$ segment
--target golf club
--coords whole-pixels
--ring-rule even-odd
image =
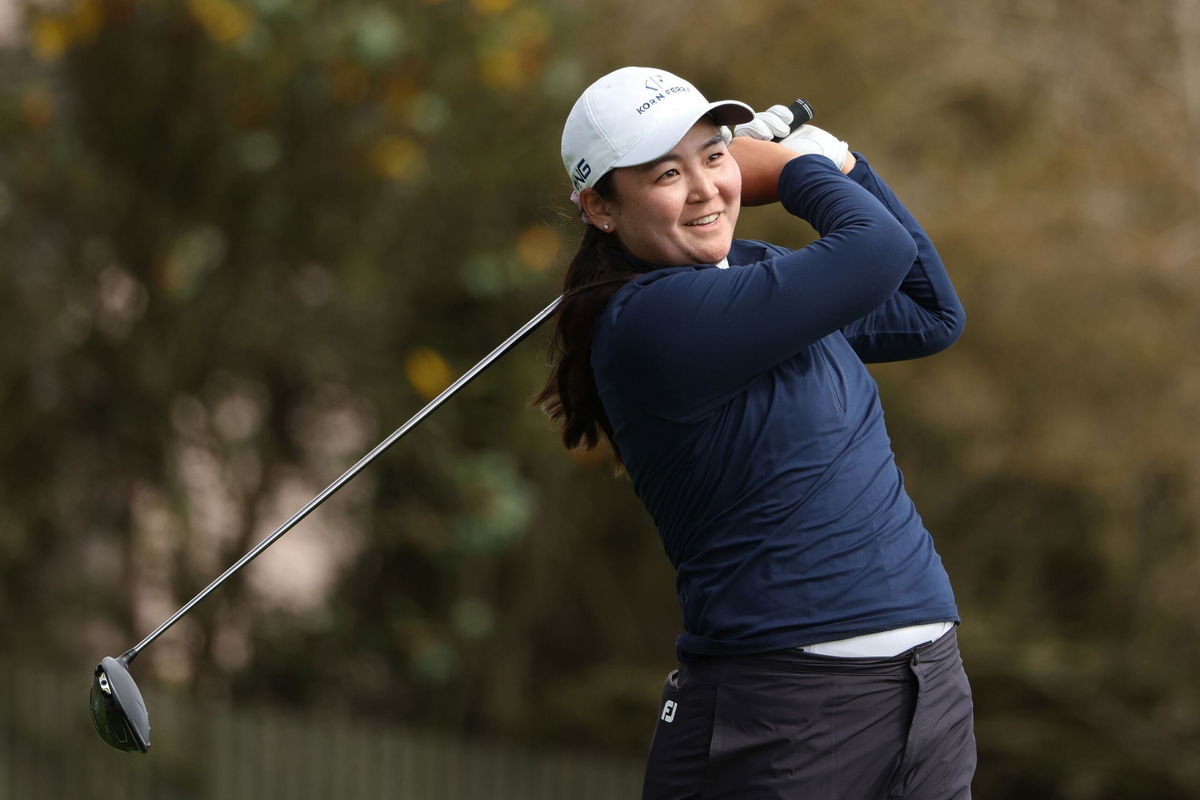
[[[554,313],[561,301],[559,296],[375,447],[274,531],[255,546],[136,645],[117,657],[104,657],[95,668],[90,689],[90,708],[94,725],[100,738],[117,750],[148,752],[150,744],[150,727],[148,711],[141,694],[127,668],[139,653],[169,629],[196,605],[286,533],[462,388],[529,335]],[[788,107],[794,114],[791,131],[810,121],[813,115],[811,105],[799,98]]]

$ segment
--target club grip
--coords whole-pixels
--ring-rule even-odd
[[[814,115],[813,107],[803,98],[798,98],[787,107],[793,113],[793,120],[789,126],[789,133],[793,132],[803,125],[810,122]],[[774,140],[779,142],[782,137],[778,137]]]

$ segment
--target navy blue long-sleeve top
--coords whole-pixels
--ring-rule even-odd
[[[632,485],[652,516],[674,568],[685,631],[676,644],[684,653],[731,654],[762,652],[959,617],[948,577],[905,487],[892,453],[875,382],[863,363],[907,359],[938,352],[957,340],[965,317],[944,266],[926,233],[862,156],[847,177],[822,156],[801,156],[787,163],[778,182],[783,207],[813,225],[821,238],[796,252],[757,241],[734,240],[727,270],[706,264],[652,269],[619,289],[597,321],[592,352],[593,374]]]

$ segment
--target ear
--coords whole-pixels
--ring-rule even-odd
[[[608,232],[614,232],[616,227],[615,219],[616,205],[603,197],[591,187],[582,191],[579,198],[581,210],[585,213],[593,225],[601,230]]]

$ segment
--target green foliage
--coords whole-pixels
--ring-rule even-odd
[[[543,0],[377,3],[318,0],[78,0],[26,9],[15,38],[0,49],[0,488],[0,598],[8,608],[4,637],[49,663],[84,665],[136,641],[554,296],[576,232],[557,155],[561,119],[590,79],[623,63],[656,64],[688,76],[712,97],[740,97],[759,107],[805,95],[822,124],[861,149],[925,223],[951,266],[970,316],[964,340],[938,358],[877,369],[899,461],[960,594],[963,648],[978,699],[981,797],[1178,798],[1200,793],[1197,671],[1200,363],[1196,361],[1200,190],[1200,14],[1195,3],[802,2],[552,4]],[[557,436],[526,400],[544,381],[544,333],[511,354],[138,659],[142,684],[183,684],[220,696],[298,704],[473,733],[644,752],[678,624],[670,572],[648,519],[602,457],[560,453]],[[744,213],[740,233],[799,246],[811,236],[776,208]]]

